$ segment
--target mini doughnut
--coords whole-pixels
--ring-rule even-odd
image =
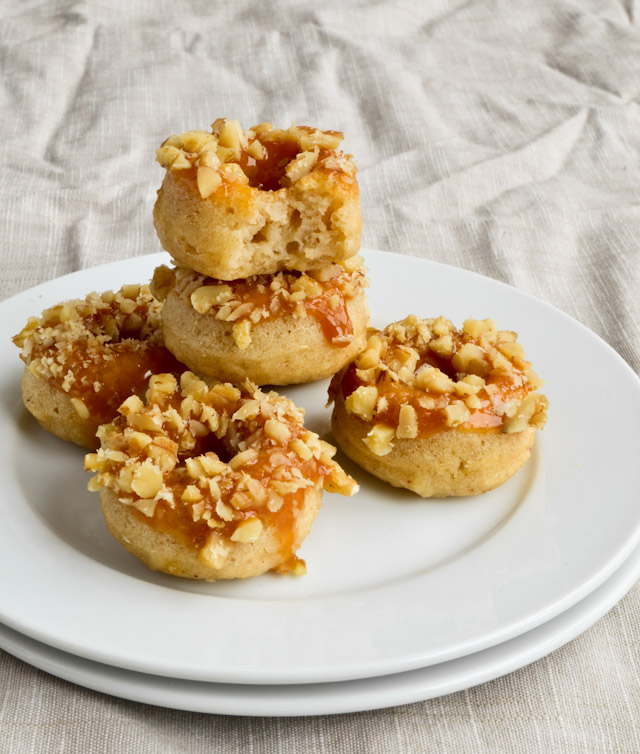
[[[148,286],[126,285],[119,292],[91,293],[83,300],[74,300],[59,304],[43,312],[41,318],[33,317],[12,341],[22,349],[21,357],[25,364],[21,385],[24,404],[44,429],[63,439],[88,448],[96,448],[99,443],[96,437],[97,426],[113,419],[121,402],[131,394],[144,390],[150,373],[184,369],[163,345],[160,314],[161,304],[151,295]]]
[[[459,331],[446,318],[422,319],[412,315],[370,336],[365,350],[331,382],[330,397],[335,403],[332,420],[334,436],[340,448],[364,469],[396,487],[404,487],[425,498],[479,494],[499,486],[514,474],[529,457],[536,430],[544,427],[548,400],[536,391],[542,384],[526,360],[515,332],[498,331],[494,321],[467,319]]]
[[[182,267],[173,270],[163,267],[156,269],[151,289],[164,303],[162,315],[165,344],[170,351],[193,371],[222,380],[241,382],[246,378],[258,384],[282,385],[303,383],[331,376],[348,363],[364,348],[369,315],[365,295],[366,278],[358,256],[344,262],[348,269],[336,263],[308,273],[285,272],[226,282],[209,278]]]
[[[308,533],[321,501],[322,489],[348,495],[357,491],[357,484],[331,459],[336,450],[303,427],[303,412],[289,400],[274,393],[265,393],[247,382],[242,389],[227,383],[207,384],[189,372],[182,373],[179,386],[173,374],[151,376],[145,402],[135,396],[126,399],[113,422],[100,428],[101,449],[85,458],[85,469],[96,473],[89,483],[89,490],[99,490],[106,524],[113,536],[150,568],[183,577],[211,580],[253,577],[273,569],[282,572],[304,573],[304,564],[294,554]]]
[[[245,131],[234,120],[218,119],[212,125],[212,132],[192,131],[169,137],[157,152],[157,159],[167,170],[154,207],[154,223],[161,244],[179,264],[214,278],[230,280],[286,270],[305,271],[354,256],[359,250],[362,224],[355,164],[351,156],[337,151],[344,134],[301,126],[280,130],[266,123]]]

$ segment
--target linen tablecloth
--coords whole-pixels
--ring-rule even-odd
[[[272,2],[181,0],[113,0],[109,2],[23,2],[0,4],[0,41],[2,72],[0,227],[4,260],[0,288],[2,298],[77,269],[160,250],[151,222],[151,207],[163,173],[154,162],[154,150],[168,134],[207,126],[217,116],[235,117],[246,126],[266,119],[284,127],[294,121],[345,131],[345,148],[357,157],[364,221],[363,245],[444,262],[502,280],[559,307],[604,338],[637,371],[640,367],[640,5],[634,0],[481,0]],[[636,585],[617,607],[579,638],[526,668],[480,686],[442,698],[384,710],[304,719],[251,719],[181,712],[116,699],[55,679],[0,651],[0,753],[61,752],[317,752],[640,752],[640,587]]]

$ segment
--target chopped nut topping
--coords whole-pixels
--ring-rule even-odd
[[[90,415],[89,411],[83,401],[78,398],[74,397],[70,399],[74,408],[78,414],[82,419],[87,419]]]
[[[136,469],[133,475],[133,480],[131,483],[131,489],[139,496],[143,498],[154,498],[163,486],[161,470],[156,467],[149,465],[139,465]]]
[[[453,427],[460,425],[469,419],[470,413],[463,401],[456,400],[444,408],[444,412],[446,417],[446,422],[448,426]]]
[[[194,310],[200,314],[206,314],[212,307],[220,305],[227,302],[232,296],[232,290],[229,285],[221,284],[215,284],[213,285],[204,285],[197,288],[190,294],[190,301]]]
[[[317,167],[338,174],[345,183],[352,183],[356,172],[356,166],[352,156],[336,151],[344,137],[342,133],[335,131],[324,131],[304,126],[293,126],[284,130],[274,128],[271,124],[265,123],[248,130],[243,130],[238,121],[218,117],[211,126],[211,133],[196,130],[170,136],[156,152],[156,160],[171,172],[196,169],[196,185],[203,200],[212,195],[223,182],[250,184],[257,188],[272,190],[296,183]],[[281,176],[273,186],[263,186],[259,177],[261,165],[270,162],[282,168]],[[251,170],[256,173],[253,184],[243,168],[253,159]]]
[[[197,184],[199,192],[202,198],[207,198],[222,184],[222,178],[219,172],[216,171],[213,166],[202,165],[197,168]],[[218,161],[216,156],[216,161]]]
[[[525,398],[512,416],[507,416],[504,422],[503,431],[509,434],[522,431],[531,425],[537,428],[544,426],[548,404],[546,397],[539,394],[529,393]]]
[[[122,504],[142,511],[151,526],[163,531],[176,531],[183,539],[186,533],[197,544],[200,558],[214,567],[221,568],[231,552],[232,543],[254,543],[267,525],[278,531],[292,525],[307,489],[323,486],[329,491],[351,495],[358,486],[333,460],[336,449],[303,428],[303,411],[276,393],[265,393],[248,382],[241,388],[224,383],[210,385],[188,371],[177,380],[170,375],[158,374],[147,392],[146,403],[138,398],[124,401],[119,416],[100,430],[101,449],[85,457],[85,469],[96,473],[88,488],[98,490],[106,487],[114,490]]]
[[[415,409],[410,404],[406,404],[400,407],[398,426],[396,432],[396,436],[400,439],[413,439],[417,437],[418,431],[417,415]]]
[[[251,343],[251,328],[252,324],[250,320],[244,319],[234,323],[232,330],[232,335],[236,344],[241,351],[247,349]]]
[[[264,147],[261,142],[256,139],[247,147],[247,153],[252,157],[257,160],[262,160],[266,158],[266,153]]]
[[[466,343],[452,356],[452,364],[458,372],[469,374],[469,373],[484,377],[490,369],[491,365],[484,350],[479,346],[472,343]]]
[[[246,543],[255,542],[262,533],[263,527],[262,521],[258,518],[250,518],[241,522],[231,536],[231,540],[235,542]]]
[[[320,280],[311,273],[281,272],[271,275],[261,275],[234,281],[217,281],[183,267],[178,267],[171,271],[166,268],[158,268],[159,285],[165,299],[172,291],[199,314],[213,317],[222,321],[233,323],[232,335],[239,350],[246,350],[252,343],[252,328],[261,322],[292,313],[296,316],[309,314],[319,320],[337,317],[337,321],[346,321],[344,325],[336,326],[335,335],[324,335],[337,348],[352,342],[352,327],[346,307],[348,302],[360,293],[367,283],[364,269],[360,265],[350,272],[340,265],[331,265],[331,275]],[[171,272],[170,287],[165,286]],[[343,314],[339,315],[338,309],[343,309]]]
[[[424,389],[436,393],[449,393],[454,389],[454,385],[453,381],[437,368],[428,365],[422,367],[415,375],[413,383],[415,387]]]
[[[429,344],[430,349],[437,354],[445,358],[453,356],[453,339],[450,333],[435,339],[431,340]]]
[[[161,305],[151,294],[148,286],[124,285],[118,292],[90,293],[82,300],[68,301],[46,309],[40,318],[31,318],[13,341],[21,350],[21,357],[32,374],[44,380],[67,395],[80,420],[98,424],[111,419],[119,403],[129,396],[145,390],[149,372],[177,369],[177,362],[164,347],[160,317]]]
[[[290,437],[290,431],[284,423],[274,419],[267,419],[264,426],[265,434],[269,437],[279,442],[287,442]]]
[[[395,433],[394,429],[383,424],[376,424],[368,434],[364,442],[375,455],[382,456],[387,455],[393,448],[393,440]]]
[[[316,145],[312,150],[299,153],[287,166],[285,170],[286,175],[292,183],[296,182],[311,172],[318,159],[319,149]]]
[[[505,432],[520,432],[528,426],[543,427],[546,419],[547,398],[535,392],[542,384],[525,359],[523,349],[514,332],[498,330],[493,320],[466,319],[462,330],[456,330],[451,322],[443,317],[423,320],[413,315],[369,336],[367,347],[352,364],[333,380],[330,389],[330,400],[341,391],[347,413],[376,424],[363,441],[378,456],[391,451],[393,437],[411,439],[451,428],[472,429],[481,428]]]
[[[206,544],[199,552],[198,557],[206,564],[217,570],[222,568],[226,562],[230,554],[232,547],[231,543],[224,540],[217,533],[212,532],[209,539]]]
[[[345,404],[347,410],[351,413],[359,416],[366,421],[370,421],[373,415],[374,409],[378,400],[378,391],[375,385],[369,386],[360,386],[346,399]]]

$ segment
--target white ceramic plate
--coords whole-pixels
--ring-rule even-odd
[[[0,625],[0,647],[17,657],[51,674],[85,687],[134,701],[189,711],[244,716],[302,716],[356,712],[426,700],[472,687],[523,667],[566,643],[588,628],[622,598],[640,576],[640,547],[636,550],[608,580],[576,605],[541,626],[494,647],[454,660],[407,672],[366,679],[329,683],[294,685],[251,685],[210,683],[169,678],[139,673],[97,663],[57,650]]]
[[[310,570],[304,579],[268,575],[245,582],[197,583],[152,573],[122,549],[104,530],[96,495],[87,492],[81,451],[42,432],[21,407],[19,393],[20,362],[9,338],[29,316],[58,301],[130,282],[145,281],[166,255],[148,256],[84,271],[48,283],[0,304],[1,403],[0,408],[0,473],[4,482],[0,508],[0,620],[11,628],[54,647],[110,665],[175,678],[249,684],[305,683],[350,680],[405,671],[468,655],[520,635],[567,610],[605,581],[632,551],[640,537],[640,512],[635,495],[640,483],[640,383],[628,366],[603,341],[560,312],[503,284],[453,268],[413,258],[372,251],[363,252],[370,270],[372,323],[380,326],[413,312],[427,317],[443,313],[459,324],[466,316],[493,317],[500,327],[517,330],[537,371],[546,379],[551,407],[549,425],[540,435],[533,457],[510,482],[488,495],[451,501],[425,501],[382,484],[347,463],[362,485],[361,493],[351,500],[329,495],[301,552]],[[285,392],[307,409],[307,425],[324,435],[329,429],[329,413],[325,408],[326,382],[289,389]]]

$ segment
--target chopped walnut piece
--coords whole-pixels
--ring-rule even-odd
[[[233,506],[228,505],[220,499],[216,503],[215,509],[216,513],[222,521],[229,522],[235,519],[235,515]]]
[[[291,576],[300,577],[306,575],[307,571],[307,567],[305,561],[297,558],[291,568],[288,572]]]
[[[263,528],[262,522],[258,517],[253,517],[244,520],[237,526],[234,532],[231,536],[231,540],[235,542],[246,543],[251,543],[256,541],[261,535]]]
[[[172,167],[177,160],[186,159],[183,152],[177,146],[167,145],[156,150],[156,160],[164,167]]]
[[[226,163],[219,169],[221,176],[229,183],[236,183],[248,185],[249,179],[242,169],[241,166],[236,163]]]
[[[118,409],[120,413],[124,416],[128,416],[132,414],[138,413],[143,407],[143,402],[138,396],[132,395],[124,401]]]
[[[175,378],[172,374],[162,374],[160,375],[152,375],[149,381],[149,385],[147,393],[147,399],[152,403],[157,403],[174,393],[177,387],[177,382]],[[142,407],[142,402],[134,404],[139,407],[135,411],[139,411]],[[132,411],[132,404],[129,404],[128,409]],[[121,412],[122,413],[122,405]]]
[[[391,427],[381,424],[376,424],[364,439],[363,441],[374,455],[382,456],[387,455],[393,448],[393,439],[395,435],[395,429]]]
[[[219,173],[212,167],[205,165],[200,165],[197,170],[197,184],[200,195],[203,199],[208,197],[215,192],[217,188],[221,185],[222,179]],[[216,155],[216,161],[219,162],[219,161]],[[208,158],[211,160],[214,158]]]
[[[429,348],[437,354],[445,358],[451,357],[453,353],[453,339],[450,333],[429,341]]]
[[[257,160],[262,160],[265,158],[266,154],[264,147],[259,140],[255,139],[255,140],[251,142],[247,148],[247,153],[252,157]]]
[[[522,344],[518,342],[499,342],[498,349],[506,358],[520,366],[523,364],[525,356]]]
[[[163,485],[162,473],[159,468],[151,465],[139,465],[134,472],[131,487],[134,492],[142,498],[153,498],[159,492]]]
[[[248,419],[252,419],[260,414],[260,402],[254,399],[252,400],[248,400],[241,405],[231,418],[234,420],[243,421]]]
[[[235,470],[240,467],[256,461],[258,457],[257,451],[253,448],[249,448],[236,454],[228,463],[229,467]]]
[[[348,412],[356,415],[367,421],[371,420],[376,403],[378,399],[378,392],[377,387],[373,386],[361,386],[348,396],[345,402],[345,407]]]
[[[205,563],[215,569],[221,569],[226,562],[231,551],[232,544],[222,539],[219,534],[212,532],[206,544],[199,552],[198,557]]]
[[[187,485],[184,490],[181,496],[181,499],[186,502],[195,503],[202,500],[203,498],[202,492],[194,485]]]
[[[447,319],[441,316],[432,321],[431,326],[432,330],[435,335],[440,336],[444,336],[450,333],[454,329],[452,323]]]
[[[309,460],[313,457],[313,453],[307,444],[300,439],[298,437],[292,441],[291,445],[292,449],[301,459],[305,460]]]
[[[536,393],[529,393],[524,399],[513,415],[505,418],[503,426],[503,432],[510,434],[520,432],[527,428],[530,424],[540,429],[544,425],[546,418],[546,413],[548,402],[544,396]]]
[[[223,121],[219,128],[218,138],[221,146],[229,148],[233,151],[235,159],[239,159],[241,154],[242,149],[247,147],[247,138],[240,126],[238,121],[226,119],[222,119]],[[214,124],[214,129],[218,122],[217,120]]]
[[[88,409],[82,399],[75,397],[71,397],[71,403],[73,407],[81,419],[85,419],[89,418],[90,414]]]
[[[333,470],[331,474],[326,477],[323,486],[325,491],[344,495],[348,496],[352,496],[357,493],[359,487],[355,480],[348,475],[339,466]]]
[[[155,510],[157,506],[157,500],[153,499],[142,499],[138,498],[140,499],[135,499],[130,503],[132,506],[140,511],[149,518],[153,517]]]
[[[265,433],[268,437],[281,443],[284,443],[288,441],[291,433],[286,424],[275,419],[270,418],[265,422],[264,429]]]
[[[236,344],[241,351],[247,349],[250,345],[252,341],[251,336],[251,330],[252,324],[250,320],[245,319],[240,321],[235,322],[232,327],[232,335]]]
[[[463,332],[472,338],[476,339],[483,335],[488,335],[493,339],[497,333],[497,327],[494,321],[490,319],[478,320],[468,318],[463,324]]]
[[[463,423],[468,420],[470,414],[468,409],[464,402],[459,400],[456,400],[444,408],[444,414],[445,412],[447,426],[451,427],[455,427]]]
[[[434,392],[439,393],[445,393],[452,392],[454,388],[454,382],[437,368],[425,365],[417,373],[414,380],[414,386]]]
[[[337,149],[344,138],[344,134],[337,131],[323,131],[319,129],[302,126],[292,126],[283,133],[294,138],[303,150],[307,150],[316,147],[330,150]]]
[[[483,377],[489,372],[491,365],[488,360],[486,352],[478,346],[472,343],[467,342],[452,356],[452,365],[458,372],[466,374],[471,373]]]
[[[208,386],[206,382],[193,374],[193,373],[187,371],[182,373],[180,376],[180,386],[181,394],[186,397],[189,396],[201,400],[205,398],[208,392]]]
[[[287,166],[285,170],[286,175],[292,183],[296,182],[308,174],[312,170],[318,159],[319,149],[316,145],[312,150],[299,153]]]
[[[275,130],[273,125],[269,122],[264,122],[252,127],[251,129],[257,137],[263,134],[268,133]]]
[[[470,410],[474,410],[482,408],[482,402],[476,394],[470,394],[465,396],[463,400],[466,407]]]
[[[401,406],[399,413],[399,421],[395,436],[401,439],[413,439],[417,437],[418,433],[418,428],[417,415],[414,407],[407,404]]]
[[[223,284],[216,284],[214,285],[204,285],[197,288],[190,294],[190,301],[193,308],[198,314],[206,314],[212,307],[217,306],[228,301],[232,295],[232,290],[230,286]]]
[[[378,365],[380,361],[381,354],[383,349],[383,340],[377,335],[372,335],[367,342],[366,349],[357,357],[356,362],[359,369],[369,369]]]

